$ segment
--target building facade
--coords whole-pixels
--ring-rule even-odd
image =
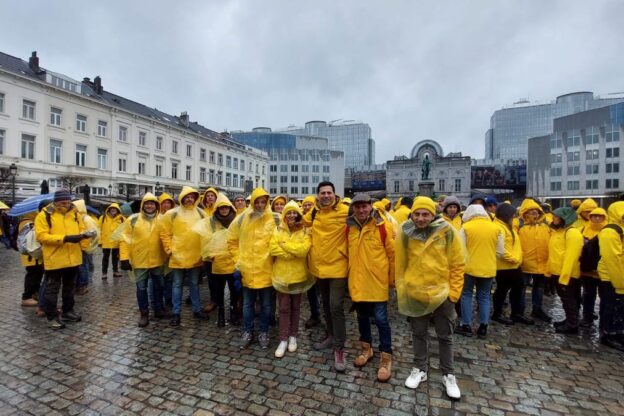
[[[424,140],[417,143],[413,148],[409,157],[400,156],[386,163],[386,193],[389,198],[396,199],[402,196],[414,196],[419,190],[418,183],[423,182],[434,182],[433,191],[439,195],[453,195],[457,197],[463,202],[468,202],[470,196],[471,164],[471,158],[467,156],[461,156],[461,153],[453,153],[445,156],[442,148],[435,140]],[[423,162],[426,158],[431,162],[429,173],[429,179],[422,181],[422,174]]]
[[[268,156],[266,152],[241,144],[190,120],[187,113],[174,116],[103,90],[101,77],[81,81],[41,68],[35,52],[28,62],[0,52],[0,166],[6,167],[15,162],[18,169],[15,181],[16,193],[20,199],[40,192],[39,185],[47,179],[51,192],[61,188],[68,188],[74,191],[88,183],[92,196],[108,199],[128,199],[138,197],[147,191],[165,191],[176,195],[184,184],[201,189],[214,186],[231,193],[241,193],[248,187],[268,186]],[[2,191],[6,200],[7,188],[6,183]]]
[[[529,140],[527,180],[527,195],[564,203],[571,199],[591,197],[599,200],[615,198],[623,191],[624,175],[620,167],[621,144],[624,131],[624,102],[559,118],[554,120],[554,130],[552,134],[533,138]]]
[[[344,155],[342,151],[329,150],[327,138],[288,133],[273,133],[270,128],[261,127],[249,132],[231,132],[232,138],[240,143],[266,151],[269,157],[269,194],[274,195],[281,194],[293,199],[302,199],[309,194],[316,194],[316,187],[320,181],[331,181],[335,186],[337,195],[344,195],[344,182],[345,178]]]
[[[511,160],[526,160],[528,155],[528,139],[553,133],[553,119],[593,109],[607,106],[624,101],[622,94],[611,94],[604,97],[594,96],[593,92],[576,92],[557,97],[554,102],[540,104],[522,100],[509,107],[494,112],[490,120],[490,128],[485,134],[485,159],[490,160],[494,159]]]
[[[337,120],[329,123],[322,121],[310,121],[306,123],[304,127],[290,126],[288,128],[277,131],[293,134],[317,137],[323,137],[329,139],[329,146],[330,150],[340,151],[344,153],[345,157],[345,167],[349,168],[375,165],[375,142],[372,137],[371,133],[371,129],[368,124],[351,120]]]

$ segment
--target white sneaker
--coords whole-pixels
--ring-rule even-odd
[[[283,357],[287,348],[287,341],[280,341],[280,342],[276,350],[275,351],[275,357],[279,358]]]
[[[443,383],[446,389],[446,393],[449,398],[457,400],[461,398],[461,394],[455,376],[451,374],[443,375]]]
[[[288,340],[288,351],[292,353],[297,351],[297,341],[296,337],[292,337],[291,335]]]
[[[422,381],[423,382],[427,380],[427,373],[424,372],[417,368],[413,368],[411,373],[407,379],[406,378],[405,385],[406,387],[412,389],[416,389]]]

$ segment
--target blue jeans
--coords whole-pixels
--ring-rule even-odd
[[[157,272],[161,269],[158,268],[150,270],[148,278],[142,279],[136,283],[137,293],[137,298],[139,309],[146,312],[149,308],[148,291],[149,282],[151,281],[152,291],[153,289],[152,304],[154,311],[163,310],[163,305],[162,301],[163,297],[162,290],[163,292],[163,277]]]
[[[89,257],[90,255],[83,251],[82,254],[82,263],[79,267],[77,277],[76,287],[84,287],[88,286],[90,278],[89,263]]]
[[[172,296],[173,278],[173,274],[174,273],[170,272],[163,277],[164,282],[163,287],[163,296],[165,304],[166,305],[172,305]]]
[[[200,294],[198,285],[198,281],[202,267],[194,267],[196,268],[184,269],[173,269],[172,273],[173,275],[172,292],[173,314],[179,315],[181,313],[182,301],[182,287],[184,279],[186,276],[189,289],[193,312],[196,313],[201,311],[202,307],[200,299]]]
[[[478,314],[479,324],[489,324],[491,290],[493,279],[493,277],[488,278],[474,277],[465,273],[464,278],[464,284],[461,296],[461,321],[463,325],[471,326],[472,322],[473,289],[476,285],[477,294]]]
[[[532,311],[536,312],[542,310],[543,306],[543,302],[544,290],[546,282],[544,275],[538,274],[524,274],[525,282],[525,291],[523,292],[522,301],[523,305],[527,304],[526,303],[526,286],[532,281]]]
[[[378,329],[380,341],[379,346],[379,350],[392,355],[391,330],[389,323],[387,309],[387,302],[359,302],[355,304],[360,335],[360,341],[372,344],[372,339],[370,319],[373,316]]]
[[[273,289],[274,288],[270,287],[259,289],[250,289],[246,287],[243,287],[243,310],[244,332],[253,332],[254,327],[255,305],[256,298],[259,298],[261,304],[260,323],[260,332],[264,333],[268,332],[270,316],[271,314],[271,301]]]

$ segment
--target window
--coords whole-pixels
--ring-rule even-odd
[[[206,181],[206,168],[202,167],[200,169],[200,173],[199,178],[200,176],[200,182],[205,183]]]
[[[206,162],[206,149],[204,148],[200,148],[200,161]]]
[[[606,173],[619,173],[619,162],[615,162],[617,163],[608,163],[604,166],[606,166]]]
[[[158,150],[162,150],[163,148],[163,137],[161,136],[156,136],[156,149]]]
[[[62,109],[54,107],[51,107],[50,112],[50,124],[54,126],[61,126],[61,123]]]
[[[551,182],[550,185],[550,190],[553,191],[561,191],[561,182]]]
[[[210,169],[209,172],[209,178],[208,183],[213,184],[215,183],[215,171],[214,169]]]
[[[586,180],[586,189],[589,190],[594,189],[598,189],[598,181],[597,179],[595,180]]]
[[[618,189],[619,187],[619,179],[606,179],[606,188],[609,189]]]
[[[283,175],[281,176],[280,177],[280,182],[284,183],[288,182],[288,177],[287,175]]]
[[[231,168],[232,166],[232,157],[228,155],[227,157],[226,155],[226,168]]]
[[[2,155],[4,154],[4,150],[5,134],[5,130],[0,129],[0,155]]]
[[[562,140],[560,139],[551,139],[550,144],[550,148],[552,149],[561,148],[562,146]]]
[[[555,163],[563,161],[562,160],[562,153],[555,153],[557,154],[552,154],[550,155],[551,159],[551,163]]]
[[[98,149],[98,157],[97,161],[98,165],[98,169],[105,170],[107,169],[107,149]]]
[[[329,173],[330,171],[330,167],[328,166],[323,166],[323,173]]]
[[[394,192],[397,192],[397,194],[400,190],[400,181],[396,180],[394,182]]]
[[[586,174],[598,174],[599,172],[599,165],[597,164],[593,164],[591,165],[586,165]]]
[[[318,173],[320,171],[320,167],[317,165],[313,165],[312,168],[312,172],[314,173]]]
[[[580,159],[580,153],[579,151],[575,151],[573,152],[567,152],[567,160],[568,162],[573,161],[579,161]]]
[[[414,180],[409,180],[408,183],[408,190],[412,192],[414,191]]]
[[[270,188],[270,194],[277,194],[277,188]]]
[[[216,163],[220,166],[224,165],[223,164],[223,154],[219,153],[218,156],[218,163]]]
[[[606,151],[606,157],[609,158],[613,157],[614,158],[619,157],[619,147],[615,147],[617,148],[607,148]]]
[[[34,158],[35,140],[35,136],[24,134],[22,134],[21,145],[21,158],[33,160]]]
[[[226,173],[226,186],[230,187],[231,185],[232,187],[232,182],[231,173]]]
[[[280,165],[280,172],[288,172],[288,166],[286,165]]]
[[[291,187],[291,194],[294,195],[298,194],[298,187],[294,186],[296,187]]]
[[[444,179],[440,179],[439,182],[439,189],[440,191],[444,191],[445,189],[445,181]]]
[[[86,127],[87,117],[83,115],[78,114],[76,118],[76,130],[80,132],[86,132]]]
[[[290,171],[293,172],[298,172],[298,165],[291,165],[290,167]]]
[[[233,161],[233,169],[238,169],[238,158],[234,158]],[[235,184],[234,186],[236,186]]]
[[[312,178],[312,182],[313,184],[317,184],[321,181],[319,181],[319,176],[313,175]],[[395,184],[399,182],[397,181],[396,181]],[[397,190],[396,192],[398,192]]]
[[[270,167],[269,171],[272,172],[277,172],[277,165],[270,165]]]
[[[35,120],[35,113],[36,103],[32,101],[28,100],[23,100],[22,115],[23,119]]]
[[[611,125],[606,128],[605,137],[605,141],[608,142],[614,142],[619,141],[620,137],[619,126],[615,125]]]
[[[568,181],[567,184],[567,190],[578,190],[580,189],[579,182],[580,181]]]
[[[186,165],[185,178],[187,181],[191,181],[192,173],[192,166],[188,165]]]
[[[217,185],[222,185],[223,181],[223,173],[222,171],[218,171],[217,174]]]
[[[188,157],[192,157],[192,145],[188,144],[186,146],[186,156]]]
[[[143,147],[147,146],[147,134],[148,133],[141,131],[139,133],[138,145]]]
[[[288,192],[288,187],[286,186],[281,186],[280,189],[280,193],[284,195],[286,195]]]
[[[246,160],[242,159],[240,161],[240,170],[243,171],[244,171],[245,167],[245,161]]]
[[[461,192],[461,179],[455,179],[454,193],[455,192]]]
[[[303,165],[301,171],[305,173],[309,172],[309,165]]]
[[[593,149],[595,150],[586,150],[586,160],[595,160],[599,158],[599,150],[597,149]]]
[[[298,176],[292,175],[291,177],[291,181],[289,182],[294,183],[298,183]]]
[[[174,154],[178,154],[178,141],[174,140],[172,142],[172,153]]]
[[[590,128],[587,132],[585,138],[585,145],[599,144],[599,137],[598,130],[594,128]]]
[[[250,160],[248,167],[248,171],[252,171],[252,167],[253,165],[251,161]]]
[[[551,168],[550,171],[550,176],[553,177],[560,177],[562,173],[562,169],[561,167],[557,167],[555,168]]]
[[[162,177],[162,162],[157,162],[155,166],[155,176],[160,177]]]
[[[125,155],[120,155],[119,159],[118,160],[118,171],[121,172],[126,172],[127,170],[127,160]]]
[[[146,172],[146,163],[144,160],[140,160],[138,163],[138,174],[140,174],[144,175]]]
[[[62,141],[53,139],[51,139],[50,142],[50,161],[51,163],[60,164],[62,163]]]
[[[171,176],[173,179],[177,179],[178,177],[178,162],[172,162],[171,165]]]
[[[566,140],[566,146],[568,147],[575,146],[579,146],[580,144],[580,138],[579,136],[576,136],[572,137],[568,137]]]
[[[270,176],[269,178],[269,182],[272,183],[277,183],[277,176]]]
[[[209,156],[209,162],[214,164],[215,162],[215,153],[214,151],[210,151]],[[213,181],[210,182],[213,183]]]
[[[98,120],[98,126],[97,135],[101,137],[107,137],[107,122],[102,120]]]
[[[567,175],[570,176],[578,176],[580,173],[580,166],[568,166],[567,171]]]
[[[235,187],[239,187],[239,178],[238,174],[233,174],[233,186]]]
[[[310,188],[306,186],[307,187],[302,187],[302,194],[307,194],[309,193],[308,189]]]
[[[5,94],[1,93],[0,94],[0,113],[2,113],[4,112]]]
[[[303,176],[301,176],[301,182],[304,183],[309,183],[309,176],[305,175]]]
[[[76,145],[75,156],[75,165],[83,167],[86,166],[87,145],[82,145],[78,144]]]
[[[118,140],[123,142],[127,142],[127,131],[128,131],[127,127],[123,126],[119,126],[118,139]]]

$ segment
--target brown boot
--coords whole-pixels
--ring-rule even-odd
[[[359,355],[355,358],[354,363],[354,367],[362,367],[368,363],[373,357],[374,353],[370,343],[361,342],[361,351]]]
[[[141,327],[146,327],[149,323],[149,311],[147,310],[141,310],[140,313],[140,319],[138,323],[138,326]]]
[[[378,381],[383,382],[387,382],[391,378],[392,366],[392,354],[384,353],[386,352],[381,352],[381,356],[380,365],[377,375]]]

